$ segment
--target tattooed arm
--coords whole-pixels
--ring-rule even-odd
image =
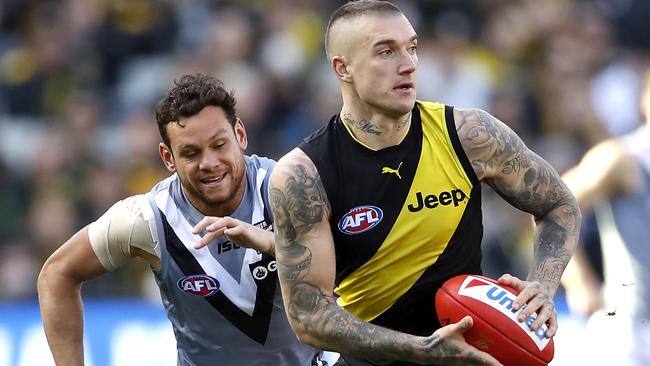
[[[547,337],[554,335],[557,329],[557,318],[553,298],[560,283],[560,278],[576,247],[581,220],[581,214],[574,197],[562,181],[558,173],[545,161],[526,147],[520,138],[507,126],[486,112],[476,109],[460,109],[453,111],[456,125],[461,143],[479,179],[491,186],[501,197],[514,206],[533,215],[536,223],[534,235],[534,256],[526,281],[522,281],[510,275],[504,275],[499,282],[510,285],[521,291],[513,306],[515,310],[526,304],[519,317],[520,322],[526,319],[536,310],[538,315],[531,327],[535,331],[548,320],[549,326]]]
[[[441,328],[428,338],[397,332],[368,323],[336,306],[333,293],[336,267],[334,245],[329,223],[330,206],[319,175],[311,160],[300,149],[295,149],[278,162],[271,177],[270,190],[271,207],[275,218],[276,256],[283,298],[290,324],[302,342],[318,348],[337,351],[355,358],[381,360],[401,360],[423,364],[442,363],[449,365],[498,365],[497,361],[486,353],[481,352],[465,343],[462,334],[472,326],[471,318],[467,317],[460,322]]]

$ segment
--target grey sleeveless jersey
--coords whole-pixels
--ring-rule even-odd
[[[597,218],[603,244],[603,257],[607,279],[606,288],[609,306],[629,313],[635,321],[645,323],[650,320],[650,128],[644,126],[632,134],[621,139],[622,144],[636,159],[643,172],[643,180],[640,189],[633,193],[624,195],[611,199],[609,203],[598,207],[596,211]]]
[[[147,195],[155,216],[161,252],[161,268],[155,275],[167,314],[173,326],[178,348],[178,365],[206,366],[219,365],[319,365],[319,351],[300,343],[289,325],[285,314],[273,256],[235,245],[223,237],[198,250],[192,248],[198,239],[190,230],[204,217],[189,202],[182,193],[178,177],[174,175],[157,184]],[[231,216],[269,230],[273,227],[268,200],[268,183],[274,160],[254,156],[245,156],[247,171],[246,189],[241,204]]]

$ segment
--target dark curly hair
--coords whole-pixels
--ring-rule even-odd
[[[173,122],[180,123],[180,119],[192,116],[198,114],[201,110],[207,106],[212,106],[221,107],[224,111],[228,120],[233,128],[236,121],[236,111],[235,107],[236,103],[233,92],[226,91],[222,82],[214,77],[202,74],[187,74],[174,81],[175,85],[161,101],[157,105],[155,112],[155,116],[159,131],[163,141],[166,145],[171,147],[166,128],[169,123]]]

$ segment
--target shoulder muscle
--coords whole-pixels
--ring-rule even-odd
[[[89,236],[92,247],[103,266],[108,270],[113,270],[124,264],[129,258],[137,256],[140,250],[159,258],[154,223],[150,218],[145,218],[145,212],[148,201],[144,195],[136,195],[117,202],[103,215],[96,221],[89,225]]]

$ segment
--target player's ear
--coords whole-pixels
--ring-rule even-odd
[[[174,159],[170,146],[169,148],[165,143],[161,142],[159,145],[159,153],[162,160],[164,164],[168,171],[172,172],[176,171]]]
[[[348,82],[352,82],[352,77],[349,71],[348,62],[347,58],[344,56],[333,56],[330,62],[333,69],[337,77],[343,81]]]
[[[235,123],[233,127],[236,138],[239,146],[242,151],[246,150],[247,146],[247,136],[245,128],[243,123],[240,118],[237,118]]]

